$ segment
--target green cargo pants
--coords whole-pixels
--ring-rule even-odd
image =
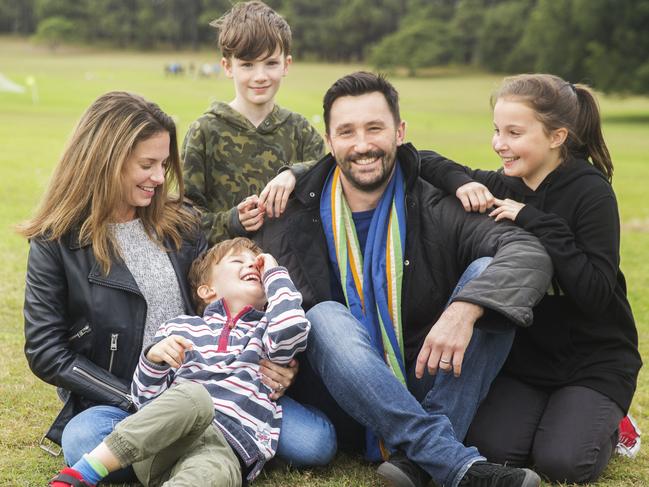
[[[202,385],[190,382],[184,382],[166,391],[136,413],[121,421],[104,441],[124,467],[132,465],[139,480],[146,487],[183,487],[188,486],[241,487],[241,469],[238,459],[220,431],[213,425],[214,407],[211,396]]]

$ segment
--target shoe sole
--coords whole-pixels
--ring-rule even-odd
[[[402,470],[388,462],[383,462],[377,469],[377,474],[381,476],[385,487],[417,487],[411,480]]]
[[[525,471],[525,476],[522,483],[520,487],[539,487],[541,483],[541,479],[537,473],[529,469],[525,468],[524,467],[523,471]]]

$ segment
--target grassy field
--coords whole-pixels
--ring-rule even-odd
[[[229,100],[233,97],[231,82],[225,78],[164,77],[163,64],[174,61],[200,63],[217,61],[214,52],[168,53],[112,52],[70,48],[53,53],[18,39],[0,39],[0,73],[23,85],[32,76],[38,96],[0,92],[0,257],[0,351],[0,411],[0,486],[42,486],[62,465],[62,459],[49,457],[35,445],[60,409],[53,388],[31,375],[23,355],[22,306],[27,243],[13,233],[12,226],[28,217],[37,203],[66,140],[83,110],[101,93],[117,89],[136,92],[159,103],[178,123],[180,141],[189,123],[202,113],[212,99]],[[446,74],[426,79],[392,78],[401,95],[402,116],[408,123],[407,138],[420,148],[432,148],[454,159],[485,168],[498,165],[489,145],[492,128],[488,98],[500,77],[476,73]],[[646,201],[646,183],[649,179],[649,98],[600,98],[605,121],[605,134],[616,165],[614,185],[618,195],[623,228],[622,262],[639,331],[642,356],[649,351],[649,207]],[[308,64],[294,63],[277,100],[281,105],[308,116],[319,130],[325,129],[320,119],[322,95],[335,79],[361,66]],[[254,484],[261,487],[280,486],[365,486],[380,485],[372,466],[342,455],[329,469],[300,472],[270,471]],[[645,446],[637,460],[615,458],[598,485],[606,487],[649,485],[649,446]],[[632,411],[642,426],[649,425],[649,374],[642,370]]]

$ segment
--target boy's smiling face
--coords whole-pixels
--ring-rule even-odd
[[[261,280],[261,274],[257,257],[253,252],[247,249],[243,249],[228,253],[216,264],[212,268],[209,282],[200,286],[198,292],[202,299],[208,302],[224,298],[231,312],[236,313],[248,305],[260,310],[264,308],[266,301],[265,289]]]
[[[291,56],[285,56],[279,46],[271,56],[261,56],[254,60],[245,60],[234,57],[229,59],[223,58],[221,64],[227,76],[233,79],[236,93],[235,101],[238,105],[254,108],[264,107],[272,109],[275,96],[280,86],[282,77],[286,75],[292,60]]]

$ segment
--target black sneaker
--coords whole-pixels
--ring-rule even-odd
[[[538,487],[541,482],[540,478],[534,471],[527,469],[516,468],[480,461],[472,464],[460,482],[458,487]]]
[[[377,472],[382,478],[384,485],[391,487],[427,487],[431,478],[420,466],[410,460],[401,452],[397,452],[390,457],[389,461],[384,462],[378,467]]]

